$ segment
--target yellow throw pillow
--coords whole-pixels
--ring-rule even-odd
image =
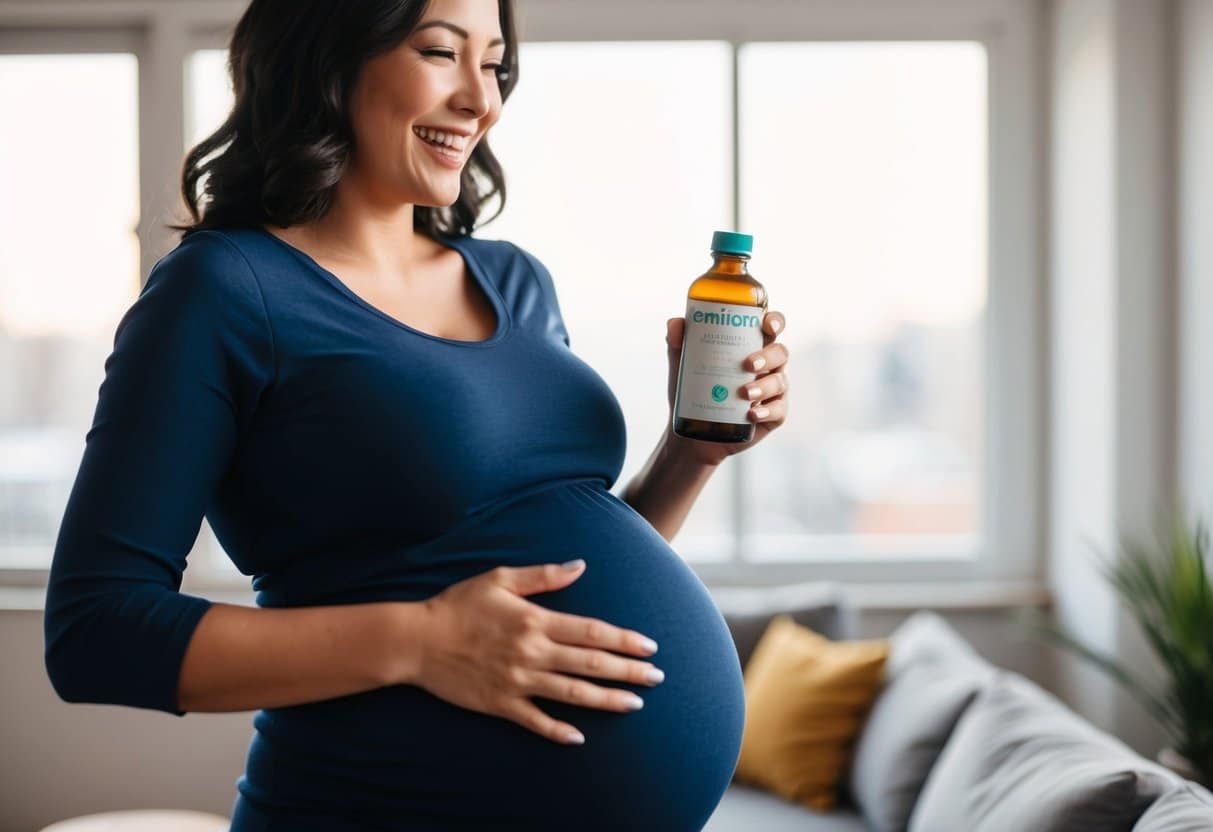
[[[789,614],[774,616],[754,650],[744,670],[746,716],[735,780],[765,788],[811,809],[825,811],[835,806],[837,789],[852,753],[854,742],[882,682],[889,647],[888,640],[832,641],[795,622]]]

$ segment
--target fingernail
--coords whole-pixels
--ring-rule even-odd
[[[665,675],[663,671],[657,668],[651,668],[646,671],[646,676],[647,680],[653,683],[659,683],[663,681],[665,677]]]
[[[566,738],[569,743],[580,745],[585,743],[585,737],[579,732],[575,731],[570,731],[566,733]]]
[[[747,389],[748,396],[751,398],[757,398],[761,393],[761,388],[756,386],[752,386]]]
[[[643,708],[644,704],[643,700],[639,697],[633,694],[625,698],[625,703],[630,709],[637,710]]]
[[[585,563],[584,559],[573,559],[562,564],[563,568],[572,571],[580,568]]]
[[[779,320],[775,319],[776,320],[772,320],[771,327],[773,332],[777,332],[781,328],[781,324]]]
[[[651,653],[657,651],[658,647],[656,642],[647,638],[643,638],[639,641],[641,648]]]
[[[764,407],[760,407],[755,409],[755,415],[759,418],[763,418],[767,416],[769,412],[768,408]]]
[[[754,359],[752,365],[754,370],[759,370],[766,365],[765,359],[761,357]]]

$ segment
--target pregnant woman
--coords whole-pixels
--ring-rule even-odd
[[[94,420],[57,540],[46,604],[46,665],[56,691],[65,701],[121,704],[175,714],[256,710],[245,770],[237,781],[232,832],[267,830],[700,830],[735,772],[745,714],[741,669],[725,623],[702,583],[668,544],[711,474],[727,456],[751,446],[700,442],[666,433],[621,500],[609,491],[621,472],[626,438],[619,404],[601,377],[571,351],[551,274],[532,254],[508,242],[471,237],[484,201],[504,194],[502,174],[485,140],[516,80],[517,49],[510,0],[253,1],[234,30],[229,57],[236,103],[226,123],[185,158],[183,190],[192,218],[178,246],[159,260],[117,329]],[[258,590],[256,609],[180,593],[183,570],[205,515],[227,554]],[[787,349],[774,341],[784,316],[767,313],[764,349],[750,357],[757,442],[784,421]],[[668,321],[666,358],[676,371],[683,320]],[[194,188],[206,174],[202,211]]]

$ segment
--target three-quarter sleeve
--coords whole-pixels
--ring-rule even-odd
[[[544,326],[546,334],[561,339],[566,347],[570,346],[569,334],[563,320],[552,276],[544,264],[528,251],[513,243],[510,243],[524,258],[529,265],[539,285],[546,302],[547,315]]]
[[[268,315],[256,276],[239,249],[219,231],[200,231],[189,236],[156,263],[138,297],[118,324],[83,455],[59,530],[51,564],[44,615],[45,665],[53,688],[63,701],[126,705],[184,715],[177,702],[180,670],[191,635],[212,601],[179,592],[186,561],[204,517],[260,398],[274,376],[274,344]]]

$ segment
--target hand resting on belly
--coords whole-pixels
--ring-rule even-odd
[[[496,568],[454,584],[425,601],[417,659],[391,683],[416,685],[447,701],[467,709],[508,719],[558,743],[579,744],[585,739],[572,725],[552,718],[529,700],[530,695],[618,712],[628,712],[644,705],[631,691],[606,688],[564,674],[560,671],[653,686],[665,677],[653,664],[620,657],[615,652],[650,656],[657,648],[644,634],[614,626],[599,619],[556,612],[526,600],[523,596],[562,589],[584,574],[585,562],[578,560],[571,569],[557,564]]]

